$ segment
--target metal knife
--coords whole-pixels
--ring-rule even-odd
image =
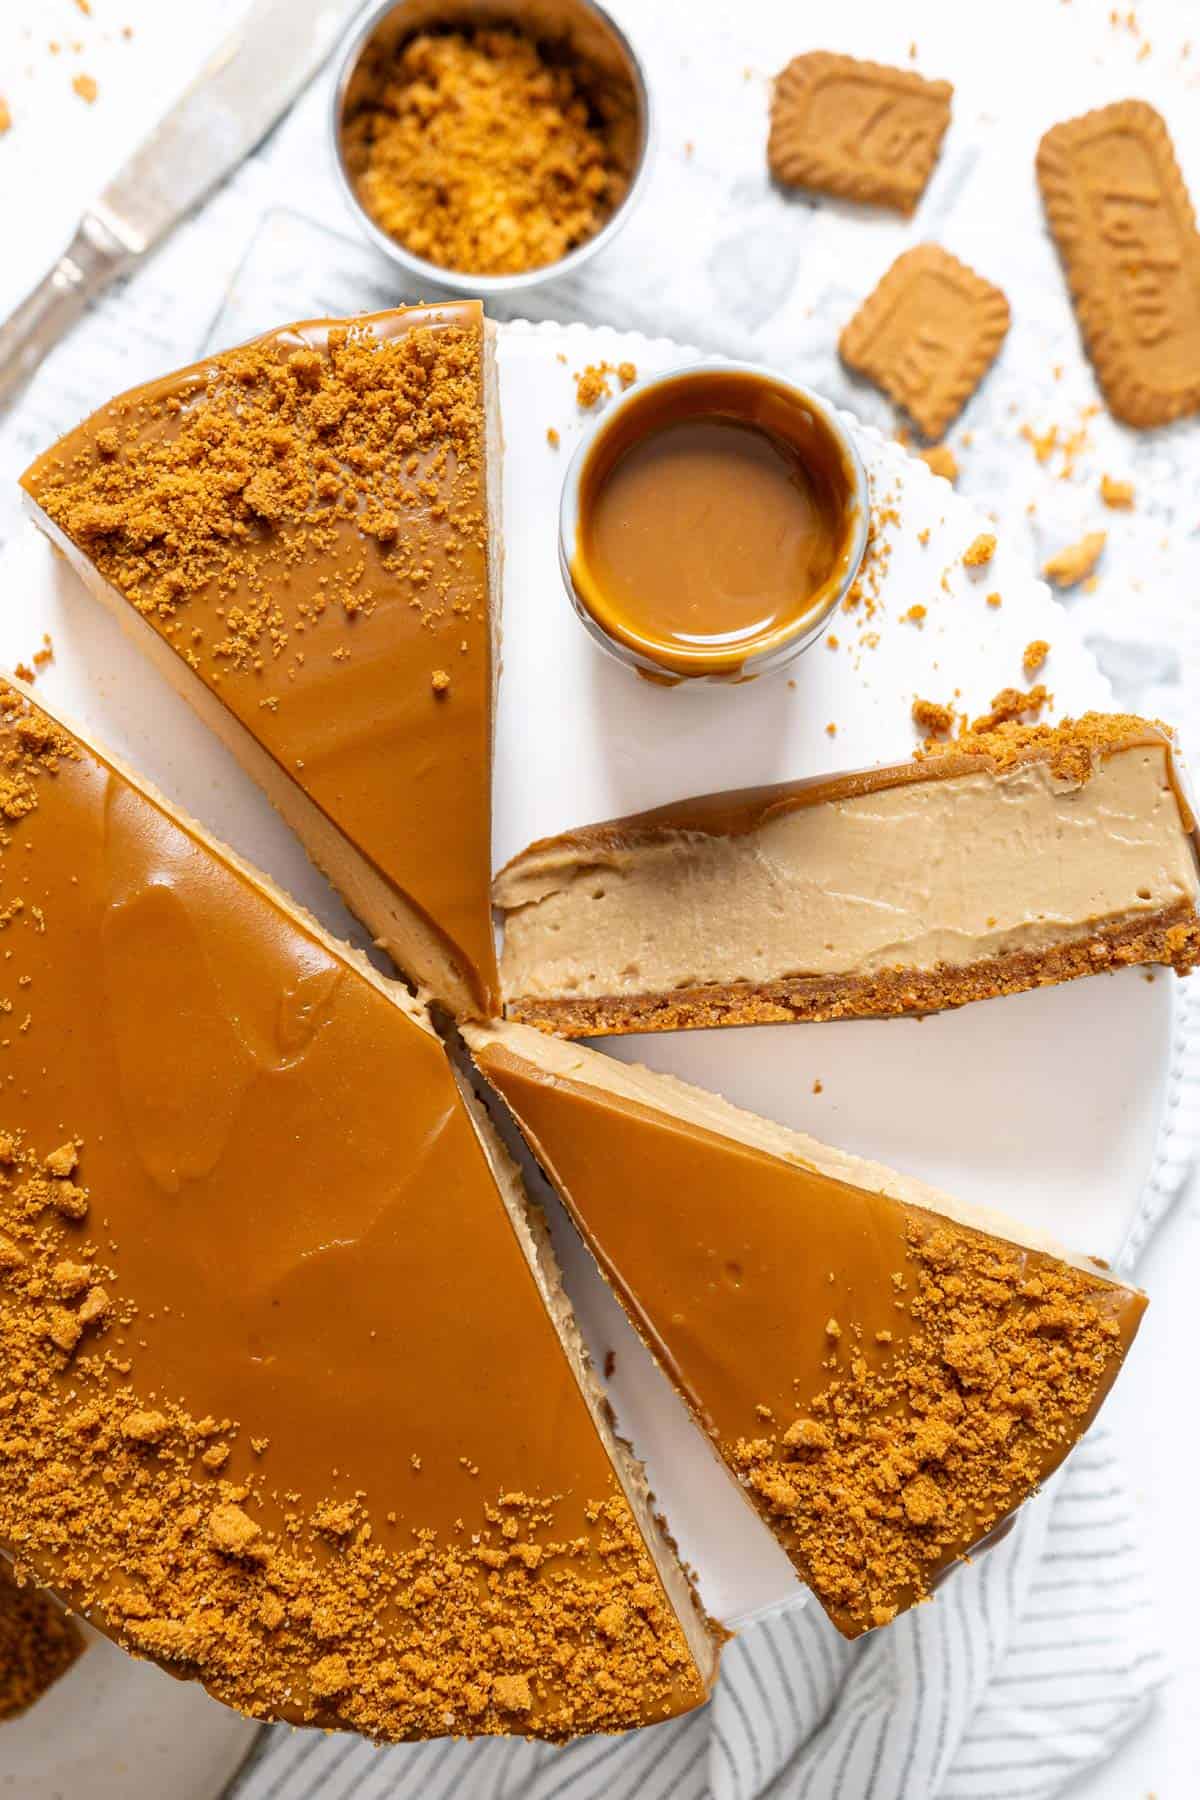
[[[71,243],[55,265],[0,328],[0,407],[30,377],[50,349],[113,278],[129,270],[245,159],[314,75],[360,0],[255,0],[238,26],[212,56],[203,71],[82,217]]]

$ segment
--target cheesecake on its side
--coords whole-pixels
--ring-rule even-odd
[[[462,302],[289,327],[112,400],[39,458],[22,478],[35,519],[264,789],[322,868],[408,977],[458,1014],[495,1010],[496,973],[489,893],[494,614],[498,611],[499,423],[489,332],[477,302]]]
[[[480,1732],[562,1737],[652,1723],[701,1702],[714,1672],[716,1641],[654,1512],[639,1467],[613,1438],[545,1243],[495,1135],[462,1089],[423,1011],[239,862],[12,687],[0,688],[0,913],[5,945],[0,1113],[0,1551],[126,1648],[200,1681],[219,1699],[255,1717],[348,1728],[383,1741]]]
[[[634,1323],[726,1464],[841,1632],[855,1637],[924,1598],[942,1573],[997,1529],[1056,1467],[1087,1428],[1118,1373],[1144,1311],[1145,1298],[1008,1220],[958,1203],[921,1183],[765,1121],[695,1087],[520,1025],[468,1026],[465,1035],[482,1076],[499,1092]]]
[[[1129,716],[1090,715],[1052,727],[1004,727],[929,748],[905,765],[690,800],[534,843],[499,872],[493,894],[505,920],[500,982],[507,1016],[565,1036],[927,1012],[1130,964],[1163,962],[1184,973],[1200,959],[1199,888],[1195,823],[1180,784],[1171,738],[1160,726]]]

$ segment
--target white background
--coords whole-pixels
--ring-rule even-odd
[[[781,362],[882,425],[888,408],[840,374],[833,351],[837,326],[900,248],[931,235],[1006,287],[1015,320],[1001,363],[958,428],[964,492],[995,510],[1031,564],[1083,529],[1108,526],[1111,542],[1098,591],[1069,602],[1121,699],[1173,717],[1195,739],[1200,439],[1194,426],[1140,438],[1081,412],[1095,396],[1038,214],[1031,159],[1042,129],[1095,103],[1142,93],[1165,111],[1194,194],[1200,194],[1200,4],[1142,4],[1132,26],[1093,0],[996,0],[988,6],[936,0],[844,0],[814,16],[797,4],[612,2],[648,56],[659,111],[660,161],[642,212],[581,293],[547,291],[521,310],[562,318],[608,294],[611,321]],[[90,20],[69,0],[0,0],[0,90],[15,118],[0,146],[0,315],[56,255],[82,206],[183,83],[239,5],[233,0],[94,0]],[[1200,1477],[1196,1392],[1200,1369],[1195,1290],[1200,1276],[1200,1195],[1194,1182],[1146,1256],[1140,1274],[1153,1299],[1138,1351],[1108,1410],[1136,1484],[1173,1680],[1152,1720],[1083,1790],[1089,1800],[1183,1800],[1200,1792],[1200,1591],[1193,1544]],[[954,129],[920,214],[912,225],[836,207],[790,216],[763,183],[730,187],[728,167],[763,128],[766,77],[799,49],[824,47],[905,63],[915,41],[919,69],[955,81]],[[253,169],[214,203],[227,223],[228,256],[163,312],[149,341],[124,347],[131,382],[181,359],[171,350],[236,305],[236,274],[256,212]],[[295,207],[350,230],[329,187],[322,93],[312,93],[284,129],[309,136],[312,175]],[[1071,482],[1038,465],[1019,433],[1022,422],[1086,427],[1092,442]],[[1101,469],[1138,480],[1138,514],[1101,516],[1094,489]],[[4,442],[0,482],[7,484],[33,446]],[[71,93],[71,75],[84,69],[100,83],[91,108]],[[80,390],[77,412],[108,395]]]

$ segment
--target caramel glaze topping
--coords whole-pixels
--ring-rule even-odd
[[[687,798],[618,819],[590,825],[532,843],[507,863],[496,880],[544,851],[589,852],[654,841],[675,832],[737,837],[754,831],[778,815],[800,808],[851,799],[899,786],[991,770],[998,773],[1023,763],[1045,762],[1059,780],[1075,785],[1087,780],[1099,761],[1116,752],[1144,744],[1166,747],[1167,765],[1185,831],[1195,831],[1195,821],[1175,763],[1173,736],[1165,726],[1133,715],[1089,713],[1051,726],[1007,724],[991,730],[969,731],[949,740],[928,740],[910,762]]]
[[[640,1331],[838,1628],[849,1637],[881,1624],[926,1595],[938,1574],[986,1535],[1055,1468],[1094,1416],[1137,1329],[1145,1298],[1085,1270],[778,1157],[581,1081],[545,1073],[513,1051],[493,1044],[477,1054],[483,1073],[500,1090]]]
[[[342,325],[325,320],[294,326],[128,393],[94,414],[27,470],[22,484],[59,528],[176,651],[352,843],[441,935],[484,1010],[494,1010],[496,974],[489,903],[492,668],[488,586],[481,313],[477,302],[390,312]]]
[[[703,1696],[693,1663],[541,1299],[438,1039],[257,885],[7,686],[0,709],[0,1548],[123,1645],[200,1679],[218,1698],[255,1716],[347,1726],[379,1739],[517,1731],[552,1737],[631,1726],[684,1709]]]

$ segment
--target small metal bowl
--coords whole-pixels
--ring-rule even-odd
[[[638,383],[613,399],[576,448],[564,478],[559,511],[559,565],[567,595],[581,623],[604,650],[643,677],[663,685],[740,682],[776,672],[819,640],[856,579],[867,545],[870,508],[869,480],[854,438],[831,403],[780,374],[754,364],[714,359],[677,368]],[[698,650],[693,658],[665,662],[635,637],[627,634],[577,583],[575,572],[583,475],[593,451],[626,409],[643,402],[647,393],[676,384],[687,385],[718,374],[763,379],[783,391],[796,406],[818,423],[841,456],[846,486],[842,555],[836,568],[802,614],[750,646],[738,658],[728,658],[711,649]]]
[[[484,299],[515,294],[575,272],[615,238],[644,189],[649,172],[652,138],[651,102],[643,67],[628,39],[597,0],[382,0],[355,29],[342,50],[330,113],[332,152],[336,174],[348,205],[366,236],[408,276],[421,295],[433,287]],[[515,26],[538,41],[566,45],[600,75],[629,94],[631,139],[628,151],[629,183],[624,196],[599,232],[555,262],[519,273],[500,275],[446,268],[417,256],[375,224],[356,194],[343,154],[343,122],[367,84],[364,58],[391,55],[406,38],[421,30],[482,24]]]

